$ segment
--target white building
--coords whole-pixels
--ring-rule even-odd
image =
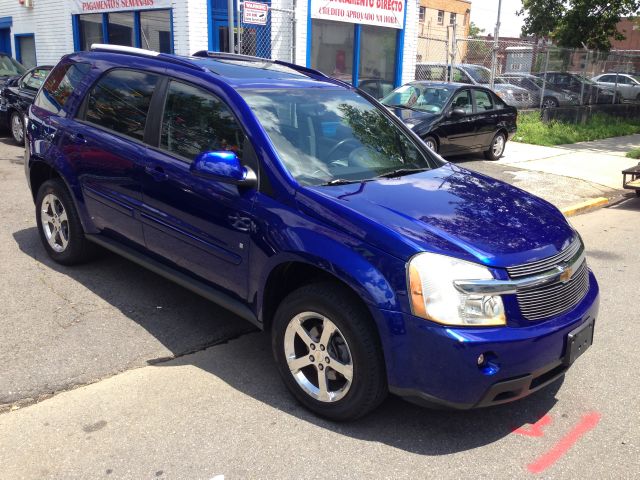
[[[240,16],[240,28],[234,22],[234,33],[240,32],[241,53],[289,61],[314,68],[365,88],[378,96],[391,88],[414,79],[418,20],[418,2],[414,0],[273,0],[269,2],[246,2],[240,5],[244,14],[234,11],[236,22]],[[183,55],[187,55],[199,50],[228,51],[228,17],[227,0],[3,0],[0,4],[0,52],[9,53],[27,66],[53,64],[64,54],[89,48],[92,43],[108,43],[134,46]],[[266,15],[259,14],[266,4],[268,8]]]

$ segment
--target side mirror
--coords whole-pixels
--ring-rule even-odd
[[[204,152],[198,155],[190,167],[191,173],[195,175],[213,179],[219,181],[245,187],[253,187],[257,185],[257,178],[255,172],[249,168],[241,165],[240,161],[235,153],[231,151],[213,151],[209,152]]]
[[[459,108],[454,108],[450,111],[449,116],[452,117],[460,117],[466,115],[465,109],[457,107]]]

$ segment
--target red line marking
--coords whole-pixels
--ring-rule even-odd
[[[581,420],[575,427],[556,443],[553,448],[541,456],[535,461],[528,465],[528,470],[532,473],[540,473],[550,467],[558,460],[567,453],[567,452],[582,436],[597,426],[600,420],[601,416],[598,412],[592,412],[582,416]]]
[[[525,436],[534,437],[544,437],[543,427],[552,424],[552,416],[546,414],[535,423],[528,426],[522,426],[514,430],[513,433]]]

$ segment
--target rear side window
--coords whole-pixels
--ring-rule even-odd
[[[493,110],[493,102],[490,93],[485,91],[478,90],[474,91],[476,102],[476,106],[478,111],[480,112],[484,111]]]
[[[222,101],[212,94],[198,88],[171,80],[167,93],[161,131],[160,148],[192,161],[198,154],[209,151],[233,151],[242,159],[241,151],[244,141],[244,135],[233,114]]]
[[[158,79],[156,75],[136,71],[124,70],[112,70],[106,74],[98,81],[89,94],[86,107],[85,120],[94,124],[141,141],[143,140],[147,116],[152,95]]]
[[[62,109],[73,92],[79,85],[90,70],[90,65],[85,63],[67,63],[56,66],[46,78],[42,88],[34,101],[34,105],[41,108],[58,115],[65,116],[66,114]]]

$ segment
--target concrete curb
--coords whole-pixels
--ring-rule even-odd
[[[609,204],[609,199],[604,197],[598,197],[587,201],[572,205],[568,207],[561,209],[561,212],[567,217],[575,216],[607,205]]]

